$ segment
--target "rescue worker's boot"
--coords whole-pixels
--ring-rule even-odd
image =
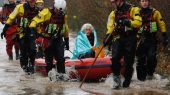
[[[123,83],[123,88],[128,88],[130,85],[133,73],[134,69],[133,71],[133,67],[129,68],[128,69],[126,68],[124,77],[125,79]]]
[[[15,50],[16,60],[20,59],[19,48],[18,44],[15,45]]]
[[[34,74],[35,73],[34,69],[35,63],[35,57],[36,53],[34,52],[36,52],[33,48],[32,51],[31,49],[32,53],[30,53],[29,58],[29,66],[30,74]]]
[[[152,74],[149,75],[149,73],[146,77],[147,80],[151,80],[155,79],[154,75]]]
[[[114,75],[113,78],[114,83],[113,88],[114,89],[119,89],[121,86],[121,81],[120,76],[116,75]]]
[[[30,67],[29,65],[29,72],[30,74],[34,74],[35,73],[34,68],[35,67],[31,65]]]
[[[137,66],[136,70],[137,72],[137,76],[138,80],[143,81],[147,80],[146,79],[147,74],[146,69],[144,66]]]
[[[20,52],[16,53],[16,60],[20,59],[20,57],[19,53]]]
[[[27,73],[29,72],[28,65],[28,59],[26,54],[24,53],[22,54],[21,52],[20,59],[20,65],[24,72]]]
[[[28,74],[29,70],[28,66],[23,66],[21,67],[26,74],[27,72]]]
[[[12,61],[13,60],[13,56],[11,54],[9,57],[9,61]]]
[[[56,78],[61,81],[68,81],[70,79],[68,75],[63,73],[59,73],[57,77]]]
[[[33,54],[32,57],[29,58],[29,65],[28,63],[29,67],[29,72],[30,74],[34,74],[35,73],[34,69],[35,63],[34,64],[35,60],[35,56]]]
[[[123,88],[128,88],[130,84],[130,80],[126,79],[125,79],[123,83]]]
[[[52,63],[45,63],[47,64],[46,69],[46,75],[48,75],[49,71],[51,71],[53,67]]]
[[[137,50],[137,61],[136,68],[137,76],[138,80],[143,81],[147,80],[146,79],[147,73],[147,65],[144,63],[147,63],[145,57],[145,55],[144,55],[142,50],[138,49],[140,50]]]

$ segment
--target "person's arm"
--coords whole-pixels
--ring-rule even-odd
[[[6,36],[6,32],[10,25],[12,25],[13,22],[19,14],[22,15],[24,14],[24,11],[23,4],[20,4],[16,6],[14,10],[9,16],[6,22],[2,32],[1,35],[2,40],[4,35],[4,38]]]
[[[156,10],[154,13],[153,18],[156,22],[158,26],[160,31],[162,34],[162,43],[165,48],[167,46],[169,41],[168,42],[168,37],[166,29],[166,25],[162,18],[161,13],[160,12]]]
[[[112,11],[109,16],[108,18],[107,27],[107,33],[105,34],[109,34],[112,33],[115,27],[115,13],[116,12]]]
[[[69,50],[69,33],[68,20],[68,16],[66,14],[64,19],[65,23],[63,24],[65,24],[63,28],[65,28],[64,31],[65,29],[64,33],[64,37],[66,49]]]
[[[156,10],[154,13],[153,18],[156,22],[158,26],[160,31],[162,32],[166,32],[166,27],[165,22],[164,22],[160,12]]]
[[[24,14],[24,5],[22,4],[20,4],[16,6],[14,10],[9,16],[6,22],[6,24],[11,25],[18,15],[21,16],[25,15]]]
[[[130,26],[134,28],[140,28],[142,24],[142,19],[139,13],[139,8],[137,7],[132,7],[130,14],[130,15],[132,18],[130,21],[131,25]]]
[[[68,20],[68,16],[66,14],[64,19],[65,23],[64,27],[65,25],[64,29],[65,27],[64,31],[65,30],[64,34],[64,38],[69,38],[69,31]]]
[[[41,11],[39,13],[36,17],[33,18],[29,27],[31,28],[35,28],[37,25],[46,21],[50,20],[52,14],[51,13],[48,8],[46,8]]]
[[[105,36],[103,40],[103,44],[104,46],[108,45],[108,44],[113,38],[111,34],[112,34],[113,31],[114,33],[115,25],[115,11],[112,11],[109,16],[108,18],[107,27],[107,31]],[[108,37],[109,37],[109,38],[108,39]]]

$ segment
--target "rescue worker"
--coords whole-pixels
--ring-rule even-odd
[[[37,58],[43,58],[44,56],[43,46],[44,44],[44,39],[42,35],[41,34],[42,30],[40,30],[44,27],[43,26],[41,23],[40,25],[38,25],[36,29],[37,29],[37,39],[35,41],[37,50],[36,57]],[[44,1],[42,0],[36,0],[36,7],[38,8],[39,12],[44,8]]]
[[[44,35],[44,38],[48,39],[48,44],[44,52],[45,52],[45,59],[46,65],[47,63],[46,69],[47,75],[49,71],[52,70],[53,66],[53,59],[54,57],[57,62],[56,63],[58,73],[64,74],[65,72],[65,67],[64,62],[65,64],[64,53],[64,47],[66,45],[66,50],[69,50],[69,37],[68,28],[67,15],[65,14],[66,2],[65,0],[55,0],[54,7],[51,9],[46,8],[41,11],[32,21],[32,23],[30,25],[31,29],[33,26],[33,28],[37,26],[39,24],[43,24],[44,29],[43,27],[42,35]],[[63,41],[63,37],[64,37],[64,41]],[[63,29],[64,26],[64,31]],[[65,40],[65,45],[64,42]]]
[[[76,38],[73,52],[74,55],[73,55],[72,59],[76,59],[77,57],[82,58],[88,58],[93,57],[93,58],[95,57],[95,53],[94,49],[98,47],[99,46],[98,43],[97,36],[96,32],[94,28],[90,23],[87,23],[83,25],[81,29]]]
[[[19,58],[19,47],[18,42],[14,39],[16,38],[17,24],[17,20],[13,22],[11,26],[7,29],[8,30],[1,33],[1,37],[3,40],[3,35],[6,39],[6,51],[9,58],[9,60],[13,60],[13,54],[12,50],[14,45],[15,51],[16,60],[20,59]],[[3,13],[0,19],[1,19],[2,23],[4,24],[6,21],[11,12],[13,11],[16,5],[15,0],[9,0],[9,4],[5,4],[3,7],[2,11]]]
[[[125,88],[129,87],[134,69],[133,68],[135,53],[137,41],[136,35],[137,33],[137,27],[138,29],[141,25],[142,24],[142,20],[140,16],[139,15],[139,8],[132,5],[126,2],[126,0],[110,0],[113,6],[116,6],[116,10],[112,11],[109,16],[108,19],[107,28],[108,30],[105,37],[103,42],[104,46],[108,45],[109,42],[112,41],[112,37],[113,38],[112,47],[112,60],[111,58],[112,63],[113,79],[115,83],[115,85],[113,85],[113,89],[119,89],[121,85],[120,73],[121,67],[120,61],[122,57],[124,57],[125,65],[125,71],[124,76],[125,80],[123,82],[123,87]]]
[[[157,50],[158,38],[157,34],[159,31],[162,36],[163,47],[166,47],[168,44],[168,37],[166,31],[166,26],[164,22],[160,12],[154,8],[153,8],[150,6],[151,2],[150,0],[140,0],[140,4],[141,6],[140,10],[140,14],[142,18],[142,26],[139,32],[140,36],[140,41],[137,50],[137,65],[136,70],[137,68],[137,77],[139,80],[144,81],[145,81],[147,77],[147,79],[151,79],[153,78],[153,74],[155,71],[155,70],[157,63]]]
[[[21,67],[26,73],[33,74],[34,72],[34,64],[36,51],[35,42],[36,35],[35,34],[36,32],[34,28],[29,28],[29,25],[31,21],[38,13],[38,12],[35,6],[35,0],[27,0],[27,2],[26,3],[17,5],[14,10],[9,16],[3,30],[3,32],[7,32],[6,31],[10,26],[16,19],[19,21],[18,24],[17,38],[19,40],[20,52],[21,52],[20,57],[20,63]]]

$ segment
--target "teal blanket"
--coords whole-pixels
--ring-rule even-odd
[[[94,35],[94,45],[92,46],[89,41],[84,31],[83,32],[82,30],[78,32],[75,42],[73,53],[73,57],[70,59],[75,59],[81,55],[83,56],[84,55],[88,52],[92,52],[91,48],[94,46],[94,47],[98,47],[97,35],[95,30],[92,31],[92,32]]]

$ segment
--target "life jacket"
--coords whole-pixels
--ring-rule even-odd
[[[134,32],[127,32],[130,31],[134,31],[137,29],[129,27],[128,27],[124,25],[119,25],[118,23],[121,21],[119,20],[123,21],[125,19],[132,19],[130,15],[131,8],[135,6],[132,5],[127,3],[123,3],[122,7],[116,10],[115,13],[115,22],[118,24],[116,27],[117,30],[119,35],[129,35],[129,33],[132,33],[137,34]]]
[[[142,9],[140,10],[140,14],[142,18],[142,26],[140,30],[139,29],[138,33],[141,33],[144,38],[151,39],[156,39],[157,32],[158,28],[157,30],[158,24],[157,26],[156,20],[155,22],[153,16],[155,11],[157,10],[153,8],[148,8],[146,9]]]
[[[143,32],[145,36],[151,36],[151,34],[155,34],[157,31],[157,25],[153,18],[154,13],[156,10],[152,8],[148,8],[146,9],[142,9],[140,10],[140,14],[142,18],[142,26],[140,30],[141,34]]]
[[[17,30],[17,34],[20,40],[21,39],[23,38],[23,37],[28,35],[30,33],[26,31],[29,31],[29,24],[30,24],[32,19],[38,14],[38,11],[35,7],[33,8],[32,9],[28,3],[26,3],[24,4],[23,5],[24,10],[23,8],[24,12],[24,14],[22,15],[20,15],[16,18],[18,23],[17,22],[18,26]]]
[[[24,15],[22,17],[18,17],[18,19],[19,23],[18,23],[20,27],[27,28],[28,28],[29,24],[30,24],[32,19],[38,14],[38,10],[35,8],[31,8],[29,4],[27,3],[25,3],[24,6]]]
[[[65,14],[62,12],[57,13],[53,10],[55,9],[50,9],[50,11],[52,14],[52,15],[49,21],[48,21],[44,23],[43,24],[44,28],[45,26],[45,30],[43,30],[51,36],[54,36],[56,33],[59,37],[59,35],[62,36],[65,31],[65,25],[64,27],[65,21],[64,22],[65,18]]]
[[[12,11],[13,13],[13,11],[16,6],[16,4],[14,3],[12,4],[5,4],[3,7],[2,21],[6,21],[8,17],[11,13]],[[15,23],[15,22],[14,21],[14,23]]]

